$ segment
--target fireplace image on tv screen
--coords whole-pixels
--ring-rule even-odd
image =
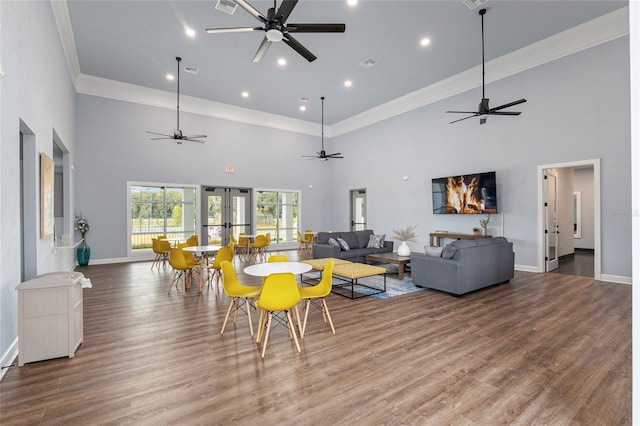
[[[434,214],[489,214],[498,212],[496,193],[496,176],[495,171],[489,172],[438,178],[432,179],[433,210]]]

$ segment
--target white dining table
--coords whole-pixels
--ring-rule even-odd
[[[198,285],[200,293],[204,285],[205,278],[205,270],[208,265],[208,255],[217,253],[223,246],[221,245],[207,245],[205,246],[189,246],[181,248],[183,251],[192,252],[199,260],[199,264],[201,272],[200,275],[200,281]]]
[[[299,262],[269,262],[265,263],[260,263],[248,266],[243,271],[248,275],[263,277],[276,273],[291,273],[295,275],[308,272],[312,269],[310,264]]]

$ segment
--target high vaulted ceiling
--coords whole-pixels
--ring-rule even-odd
[[[491,0],[471,11],[461,0],[398,1],[360,0],[353,8],[344,0],[299,0],[287,23],[346,23],[346,33],[318,33],[296,34],[296,39],[319,58],[310,63],[284,43],[274,43],[260,63],[253,63],[252,59],[264,35],[261,31],[221,34],[206,34],[205,28],[259,26],[259,22],[239,6],[232,16],[215,9],[217,0],[142,0],[128,1],[68,0],[66,4],[72,32],[79,71],[84,76],[93,76],[172,93],[176,91],[176,82],[167,80],[165,75],[176,72],[176,56],[182,57],[182,66],[198,68],[197,75],[181,71],[180,90],[183,95],[315,123],[320,121],[320,97],[325,96],[325,123],[329,125],[340,122],[480,65],[481,61],[481,39],[479,9],[485,7],[488,11],[485,17],[486,60],[490,61],[573,27],[628,5],[628,1],[561,1]],[[250,4],[266,15],[273,1],[249,0]],[[375,61],[375,66],[366,68],[358,64],[368,59]],[[194,39],[184,34],[187,27],[195,31]],[[423,48],[419,41],[426,36],[431,44]],[[497,105],[513,99],[492,99],[492,104]],[[350,89],[344,86],[345,79],[353,81]],[[526,97],[526,93],[514,93],[513,98]],[[288,62],[280,67],[277,62],[282,57]],[[302,104],[308,108],[303,113],[299,108]],[[244,90],[249,97],[241,97]]]

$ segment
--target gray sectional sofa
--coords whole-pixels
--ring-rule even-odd
[[[426,246],[425,251],[430,254],[412,253],[411,258],[411,267],[412,281],[417,286],[439,290],[458,295],[464,294],[479,289],[511,280],[514,275],[514,254],[512,244],[503,237],[471,240],[457,240],[445,246],[439,256],[436,248]]]
[[[354,262],[366,263],[366,255],[376,253],[389,252],[393,252],[393,241],[384,241],[382,248],[367,248],[371,235],[374,235],[373,230],[361,230],[363,231],[343,232],[319,232],[316,237],[315,241],[312,245],[312,254],[314,259],[319,258],[332,258],[348,260]],[[345,250],[338,246],[330,245],[328,240],[331,238],[335,239],[342,238],[348,245],[350,250]]]

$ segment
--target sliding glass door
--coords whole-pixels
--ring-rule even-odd
[[[251,190],[239,188],[211,187],[203,187],[202,192],[203,201],[202,206],[203,228],[201,234],[201,241],[211,244],[221,244],[226,245],[230,239],[230,235],[234,235],[237,241],[240,232],[251,233],[252,228],[251,219]]]

